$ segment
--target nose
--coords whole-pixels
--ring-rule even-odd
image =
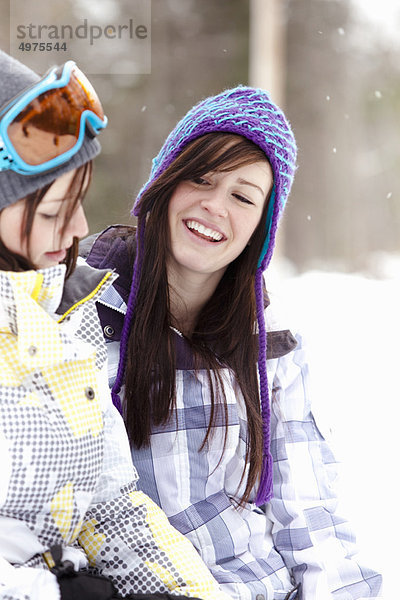
[[[77,237],[80,239],[86,236],[89,230],[87,221],[84,210],[81,204],[79,204],[70,219],[67,229],[68,234],[73,237]]]
[[[203,209],[210,213],[211,215],[224,218],[228,215],[227,205],[227,201],[225,195],[222,190],[210,190],[201,201],[201,205]]]

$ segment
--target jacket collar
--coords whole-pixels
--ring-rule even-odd
[[[7,328],[16,333],[17,331],[17,306],[24,299],[34,303],[40,307],[51,316],[54,316],[61,299],[65,277],[66,265],[58,265],[43,270],[18,272],[0,271],[0,305],[2,309],[0,315],[0,328]]]
[[[0,271],[0,331],[10,331],[16,334],[21,327],[20,318],[18,307],[23,303],[32,307],[40,308],[55,320],[59,320],[59,315],[63,315],[88,298],[100,296],[103,291],[113,283],[117,276],[106,270],[97,270],[85,264],[77,267],[73,274],[65,281],[66,265],[58,265],[36,271],[13,272],[9,271]]]
[[[86,300],[95,296],[98,297],[117,279],[118,275],[110,271],[110,269],[97,269],[90,266],[82,261],[75,269],[71,276],[65,282],[61,299],[56,311],[59,316],[71,310],[75,306]]]

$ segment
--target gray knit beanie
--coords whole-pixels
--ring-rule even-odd
[[[80,166],[92,159],[100,152],[101,148],[97,139],[91,139],[86,135],[83,144],[79,151],[69,160],[55,169],[38,175],[23,175],[10,170],[0,172],[0,210],[7,206],[12,204],[50,183],[63,174]],[[0,109],[9,101],[23,90],[40,80],[39,76],[29,68],[0,50]]]

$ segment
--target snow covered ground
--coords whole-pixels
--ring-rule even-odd
[[[342,463],[340,489],[342,504],[340,513],[350,519],[356,532],[360,551],[361,562],[378,570],[384,574],[386,600],[398,597],[398,546],[400,535],[400,517],[397,513],[400,487],[400,438],[399,434],[400,402],[400,271],[397,260],[385,261],[384,279],[375,279],[359,274],[352,275],[319,271],[311,271],[298,276],[289,275],[279,262],[273,266],[267,283],[275,298],[282,302],[291,327],[300,329],[308,341],[314,396],[313,402],[315,415],[323,430],[331,429],[331,442],[336,455]]]

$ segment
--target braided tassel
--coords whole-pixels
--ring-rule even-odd
[[[257,506],[263,505],[271,499],[273,492],[273,462],[270,450],[270,406],[266,365],[267,345],[267,340],[264,316],[263,287],[263,272],[260,267],[256,273],[256,279],[255,283],[257,316],[259,341],[259,346],[258,367],[260,383],[260,397],[263,427],[263,466],[256,498],[255,502]]]
[[[126,315],[125,315],[120,344],[120,354],[117,375],[111,393],[113,404],[117,408],[121,415],[123,415],[123,410],[121,401],[119,395],[124,379],[127,357],[127,350],[129,337],[136,301],[137,294],[141,272],[143,251],[142,253],[145,228],[145,219],[142,219],[137,231],[137,248],[133,273],[131,288],[128,300]]]

